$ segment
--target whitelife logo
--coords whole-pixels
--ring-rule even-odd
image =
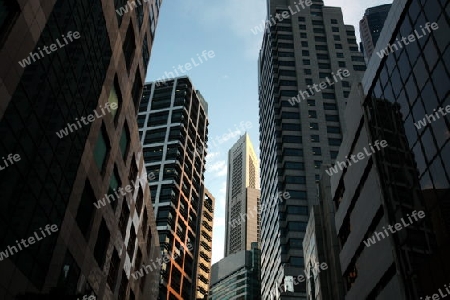
[[[254,35],[264,32],[264,30],[269,30],[271,26],[275,25],[277,22],[281,22],[285,19],[287,19],[301,11],[303,9],[312,5],[312,0],[308,0],[304,1],[303,0],[299,0],[298,3],[294,1],[294,5],[296,10],[295,11],[290,7],[292,6],[288,6],[289,12],[288,11],[284,11],[280,14],[275,14],[275,18],[272,16],[267,20],[266,21],[262,20],[262,22],[260,25],[256,26],[252,29],[251,30]],[[276,17],[277,20],[275,20]]]
[[[40,53],[36,53],[30,52],[29,56],[21,61],[18,62],[22,68],[24,68],[29,65],[31,64],[31,59],[35,62],[40,59],[41,59],[45,56],[43,52],[43,50],[44,50],[46,54],[50,54],[65,46],[69,43],[64,35],[62,35],[63,41],[64,39],[65,44],[60,44],[62,43],[58,40],[60,39],[56,39],[57,44],[52,44],[48,47],[49,46],[44,46],[42,51],[40,47],[38,47],[38,52]],[[80,38],[80,34],[77,30],[72,34],[71,30],[67,34],[66,32],[67,37],[72,43],[74,39],[78,39]],[[50,47],[50,51],[48,50]]]
[[[439,27],[437,23],[433,22],[433,23],[428,22],[425,24],[425,28],[427,29],[428,33],[425,30],[420,24],[420,27],[423,34],[424,35],[420,35],[415,29],[413,34],[410,34],[407,38],[403,37],[401,38],[401,42],[397,39],[396,38],[397,43],[392,44],[388,44],[388,47],[377,52],[377,55],[381,58],[383,58],[383,56],[388,56],[389,54],[394,52],[394,47],[396,52],[397,51],[398,51],[400,46],[400,49],[403,48],[402,43],[406,46],[415,41],[425,36],[426,36],[428,35],[426,34],[431,33],[430,27],[432,30],[437,30]],[[409,42],[406,41],[408,40]]]
[[[371,236],[373,237],[368,238],[367,241],[363,241],[367,248],[368,247],[369,247],[377,242],[376,238],[377,238],[379,242],[380,240],[390,236],[389,235],[388,231],[383,225],[383,230],[386,235],[383,234],[383,232],[376,232]],[[388,229],[392,234],[397,232],[407,227],[413,223],[409,214],[407,214],[408,220],[411,222],[407,224],[403,218],[401,218],[401,223],[396,223],[394,226],[388,225]],[[411,214],[415,221],[419,221],[418,217],[421,219],[425,217],[425,212],[423,211],[413,211]],[[393,229],[395,226],[395,230]]]
[[[335,165],[324,171],[330,176],[334,175],[332,174],[336,174],[339,172],[338,168],[338,166],[341,171],[346,168],[350,166],[351,166],[350,160],[351,159],[354,163],[356,163],[365,158],[366,158],[365,154],[368,156],[366,157],[370,156],[376,152],[374,148],[370,142],[369,145],[372,152],[369,152],[366,147],[363,148],[365,153],[361,152],[360,152],[355,155],[350,155],[350,159],[346,157],[344,157],[348,160],[346,162],[342,162],[336,161]],[[382,140],[380,143],[377,139],[374,144],[378,151],[381,151],[380,144],[382,148],[384,148],[388,146],[388,145],[386,140]],[[357,156],[358,160],[355,158]]]
[[[337,75],[342,81],[344,76],[344,78],[346,78],[350,76],[350,74],[349,70],[345,69],[341,70],[342,69],[338,69],[335,76],[334,72],[331,73],[334,81],[332,83],[328,77],[326,77],[326,81],[324,81],[318,84],[314,83],[312,86],[308,85],[308,89],[310,93],[306,91],[299,90],[299,91],[298,95],[288,100],[291,105],[295,105],[296,102],[299,103],[301,102],[300,96],[301,96],[303,100],[310,97],[315,94],[315,92],[320,92],[325,89],[329,86],[331,86],[338,82]],[[306,93],[306,97],[305,99],[305,95]],[[314,87],[314,91],[313,90]]]
[[[67,123],[67,126],[63,129],[62,129],[58,132],[56,132],[56,135],[61,139],[66,136],[69,135],[69,129],[71,134],[72,133],[77,130],[79,130],[82,126],[79,119],[75,117],[76,123]],[[86,117],[80,117],[81,121],[84,125],[88,125],[96,120],[96,119],[104,117],[106,113],[103,107],[100,106],[102,114],[100,116],[95,109],[94,111],[93,109],[94,114],[91,114]],[[106,110],[110,113],[118,109],[118,104],[114,102],[110,103],[108,101],[105,105]]]
[[[12,165],[16,162],[20,161],[21,159],[20,155],[18,154],[14,154],[14,156],[11,152],[7,157],[6,160],[3,156],[2,158],[3,162],[3,167],[1,162],[0,164],[0,171],[1,171]],[[8,162],[9,160],[9,164]]]
[[[26,248],[38,241],[39,241],[48,236],[44,233],[44,230],[49,234],[47,235],[51,235],[53,233],[58,231],[58,228],[56,224],[51,225],[47,224],[44,229],[39,228],[40,230],[41,236],[41,238],[37,232],[34,232],[34,235],[28,238],[27,240],[23,239],[20,242],[16,240],[16,244],[19,249],[18,251],[16,247],[17,246],[7,246],[7,249],[4,251],[0,251],[0,261],[7,258],[11,255],[11,256],[19,252],[19,250],[24,250],[21,247]],[[29,244],[25,243],[28,241]]]
[[[176,73],[176,76],[181,76],[185,74],[186,72],[191,70],[194,66],[195,67],[199,66],[205,62],[207,62],[209,57],[211,59],[215,57],[215,54],[213,50],[208,51],[204,50],[203,51],[201,56],[197,53],[197,57],[198,61],[197,62],[195,58],[191,58],[192,65],[189,61],[183,65],[179,64],[177,68],[174,66],[172,67],[175,73],[175,74],[174,73],[165,71],[165,74],[161,77],[156,80],[155,85],[158,86],[165,83],[165,81],[171,80],[171,79],[175,78]],[[181,75],[178,73],[178,69],[181,73]],[[200,58],[203,57],[204,61]]]
[[[442,116],[446,116],[449,112],[450,114],[450,105],[447,105],[445,108],[446,113],[445,111],[444,113],[444,108],[439,108],[437,113],[435,108],[433,111],[435,112],[434,114],[426,115],[422,120],[418,120],[418,122],[413,124],[415,125],[415,126],[418,130],[422,128],[427,126],[427,120],[429,124],[430,123],[435,121],[438,119],[440,119],[440,117],[438,113],[439,112],[440,112]]]

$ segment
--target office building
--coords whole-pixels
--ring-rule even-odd
[[[170,261],[163,261],[161,268],[161,279],[159,293],[159,299],[194,299],[196,295],[196,273],[201,251],[196,246],[204,231],[211,233],[209,222],[202,223],[202,207],[210,205],[202,202],[211,200],[203,195],[206,149],[208,130],[208,107],[200,92],[196,90],[188,77],[185,76],[166,81],[163,85],[155,83],[146,84],[139,112],[138,119],[146,169],[148,174],[153,174],[155,179],[149,182],[155,214],[161,249],[163,256],[169,256]]]
[[[114,10],[127,2],[99,0],[94,1],[38,0],[11,1],[0,1],[1,12],[0,23],[0,132],[0,156],[15,155],[16,163],[0,171],[1,205],[0,250],[11,250],[10,256],[0,262],[0,293],[3,299],[69,299],[93,294],[99,299],[153,299],[158,279],[157,274],[151,274],[135,280],[130,275],[138,265],[159,256],[156,228],[138,135],[136,116],[155,32],[161,1],[149,1],[131,13],[119,15]],[[52,224],[56,231],[42,239],[41,230]],[[15,240],[35,241],[27,247],[17,249]],[[106,203],[97,209],[98,200]],[[41,238],[30,239],[37,233]]]
[[[251,250],[243,250],[229,255],[213,265],[211,271],[211,285],[209,295],[209,300],[229,300],[233,299],[252,300],[257,300],[261,299],[260,264],[260,251],[257,247],[256,241],[252,246]]]
[[[387,17],[389,11],[391,7],[391,3],[378,6],[366,9],[363,17],[360,21],[359,25],[361,42],[365,60],[367,64],[372,55],[376,45],[385,21]]]
[[[331,196],[330,182],[327,174],[321,175],[320,192],[320,205],[314,205],[311,210],[305,236],[303,240],[303,246],[305,266],[305,278],[307,299],[323,299],[344,300],[344,286],[341,274],[339,255],[339,243],[335,228],[335,221],[334,217],[335,211],[330,198]]]
[[[237,141],[228,152],[227,184],[226,189],[226,204],[225,215],[226,219],[225,240],[225,256],[244,250],[250,250],[253,242],[260,243],[260,236],[259,203],[260,199],[259,186],[259,163],[249,136],[246,132]]]
[[[196,300],[208,299],[209,288],[211,273],[212,242],[213,232],[213,228],[214,208],[215,200],[212,194],[205,188],[203,192],[203,199],[200,222],[201,226],[200,233],[196,247],[198,250],[198,256],[196,275],[194,278],[197,278],[196,289]]]
[[[409,0],[398,0],[392,5],[376,47],[376,52],[412,34],[422,26],[426,32],[419,31],[420,39],[381,57],[373,55],[361,84],[355,86],[345,115],[347,131],[336,161],[341,162],[354,155],[376,145],[376,141],[386,141],[387,146],[331,176],[331,191],[336,210],[336,228],[340,242],[340,252],[341,268],[345,286],[345,299],[428,299],[450,281],[448,252],[449,242],[448,226],[441,219],[450,195],[450,155],[449,122],[442,107],[450,109],[450,102],[448,97],[449,59],[448,18],[448,4],[441,1],[429,1],[425,3]],[[436,22],[435,30],[425,30],[427,22]]]
[[[312,1],[312,5],[299,5],[292,1],[268,0],[268,13],[270,17],[280,14],[290,16],[279,21],[272,22],[265,33],[259,59],[259,77],[261,173],[261,198],[263,207],[275,201],[279,192],[288,192],[290,197],[277,206],[262,211],[261,220],[262,279],[263,299],[306,299],[305,283],[297,284],[293,293],[269,294],[278,291],[278,286],[283,286],[284,276],[296,276],[303,273],[304,263],[302,243],[308,220],[308,213],[311,206],[317,202],[317,186],[321,164],[331,164],[337,156],[344,128],[341,128],[340,115],[344,111],[352,82],[365,70],[364,58],[358,50],[353,26],[344,25],[341,8],[324,6],[323,1]]]

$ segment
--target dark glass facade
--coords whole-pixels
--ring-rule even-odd
[[[383,116],[377,112],[381,98],[394,104],[398,108],[408,149],[414,159],[416,171],[405,178],[414,178],[413,185],[393,197],[392,201],[401,203],[414,197],[412,193],[417,190],[419,198],[432,225],[436,240],[432,245],[432,255],[415,263],[417,278],[400,269],[408,288],[406,292],[409,297],[434,293],[450,280],[450,262],[448,255],[450,248],[450,228],[448,220],[448,211],[450,195],[450,117],[439,112],[440,107],[450,111],[450,63],[449,14],[450,4],[446,1],[421,0],[423,1],[406,1],[404,12],[392,36],[391,41],[408,35],[428,22],[436,22],[440,28],[397,51],[393,53],[383,60],[372,83],[366,87],[370,96],[366,101],[367,108],[370,112],[370,122],[376,127],[383,127]],[[395,144],[396,136],[373,130],[374,137],[388,140]],[[393,159],[407,166],[407,156],[396,155]],[[391,170],[390,174],[384,174],[387,180],[399,172]],[[425,122],[426,126],[420,126],[420,121]]]
[[[93,294],[102,299],[133,299],[149,293],[155,286],[155,275],[144,276],[142,288],[129,278],[139,247],[146,258],[157,255],[158,243],[154,218],[144,219],[143,214],[153,216],[149,189],[145,183],[137,185],[133,191],[98,209],[93,205],[120,185],[124,187],[146,175],[143,169],[142,149],[138,141],[134,109],[128,108],[133,99],[121,92],[142,79],[148,64],[143,64],[141,47],[148,52],[154,39],[149,29],[149,18],[144,22],[146,26],[138,27],[134,13],[119,17],[109,1],[96,0],[18,1],[0,1],[0,64],[2,68],[0,76],[0,157],[6,157],[9,153],[20,155],[20,161],[0,171],[1,204],[0,221],[0,252],[15,244],[15,240],[28,239],[47,225],[57,225],[58,231],[0,261],[0,274],[11,274],[0,278],[0,294],[3,299],[25,298],[30,299],[54,295],[60,299]],[[123,46],[113,47],[119,38],[123,40],[131,39],[138,47],[130,53],[123,53]],[[151,10],[155,19],[161,2],[149,1],[143,12],[148,18]],[[126,207],[131,213],[123,219],[124,232],[120,233],[117,220],[125,211],[116,207]],[[91,122],[81,122],[82,118],[93,114],[94,109],[102,116]],[[124,65],[123,55],[130,54],[130,80]],[[41,50],[53,44],[64,45],[49,54]],[[101,113],[108,103],[118,103],[118,109]],[[133,203],[139,202],[140,194],[145,201],[145,209]],[[79,34],[79,38],[68,41],[69,32]],[[32,58],[28,64],[21,65],[30,54]],[[125,27],[134,27],[130,35]],[[149,44],[143,48],[143,39]],[[123,130],[128,130],[128,134],[122,135]]]

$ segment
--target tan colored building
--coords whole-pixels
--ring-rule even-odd
[[[260,243],[260,235],[259,206],[260,201],[259,180],[259,162],[248,134],[244,133],[228,152],[228,165],[227,182],[226,205],[226,224],[225,249],[224,253],[225,257],[233,253],[243,250],[251,250],[251,243],[254,242]]]

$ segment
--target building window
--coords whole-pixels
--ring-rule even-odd
[[[114,291],[117,279],[118,272],[120,267],[120,258],[116,249],[114,248],[110,264],[107,280],[107,282],[110,287],[111,291]]]
[[[317,58],[323,60],[327,60],[329,59],[329,55],[327,54],[323,54],[317,53]]]
[[[106,258],[106,254],[109,243],[110,237],[110,233],[104,219],[102,219],[98,233],[96,243],[94,249],[94,257],[98,264],[101,270],[102,269]]]
[[[334,133],[338,134],[341,133],[340,129],[339,127],[331,126],[327,126],[327,133]]]
[[[308,47],[308,42],[306,41],[302,41],[301,44],[302,47]]]
[[[305,33],[300,33],[300,37],[303,38],[307,38],[307,34]]]
[[[300,162],[292,162],[286,161],[288,162],[285,162],[284,168],[287,169],[300,170],[304,170],[304,163]]]
[[[331,69],[331,64],[327,63],[319,63],[318,65],[320,69]]]
[[[353,69],[356,71],[365,71],[366,69],[367,68],[363,65],[353,65]]]
[[[127,156],[129,148],[130,138],[128,127],[125,121],[121,136],[119,143],[119,147],[121,151],[124,161],[126,161]]]
[[[320,138],[319,135],[311,135],[311,142],[320,142]]]
[[[329,141],[329,145],[332,146],[340,146],[342,141],[341,139],[331,138],[329,138],[328,141]]]
[[[316,156],[320,156],[322,155],[321,150],[321,148],[319,147],[312,147],[313,155]]]
[[[109,106],[111,110],[111,114],[114,118],[114,122],[116,126],[117,125],[118,115],[119,110],[123,102],[119,83],[117,77],[117,75],[115,75],[112,87],[108,98]],[[114,109],[110,106],[114,103],[115,103],[116,109]]]
[[[130,212],[128,206],[126,198],[123,198],[122,206],[122,210],[119,219],[119,228],[122,235],[123,239],[125,239],[125,236],[127,225]]]
[[[312,73],[311,69],[304,69],[304,74],[307,75],[311,75]]]
[[[335,49],[343,49],[342,44],[335,44]]]
[[[320,169],[321,165],[322,165],[322,161],[320,160],[314,160],[314,165],[316,169]]]
[[[305,78],[305,83],[308,85],[312,85],[313,84],[313,80],[310,78]]]
[[[332,32],[339,32],[339,28],[338,27],[334,27],[333,25],[332,30]]]
[[[338,64],[339,67],[344,67],[345,68],[346,67],[346,63],[343,61],[339,61]]]
[[[307,100],[308,107],[309,106],[316,106],[315,100]]]
[[[326,121],[340,122],[339,121],[339,116],[337,115],[325,115]]]
[[[285,178],[285,182],[289,184],[305,184],[306,182],[306,177],[304,176],[286,176]]]
[[[319,126],[318,123],[310,123],[310,129],[315,130],[319,130]]]
[[[337,19],[331,19],[331,24],[338,24]]]
[[[315,36],[314,38],[316,42],[325,42],[327,41],[326,37],[320,36]]]
[[[118,189],[119,186],[121,186],[120,177],[117,170],[116,166],[115,165],[114,170],[111,176],[109,185],[108,190],[108,196],[112,196],[113,198],[111,204],[114,210],[117,206],[117,202],[120,200],[117,198],[116,199],[115,193]]]
[[[282,141],[285,143],[294,143],[301,144],[302,142],[302,137],[300,136],[289,135],[285,135],[282,137]]]
[[[333,93],[322,93],[322,98],[325,99],[335,99],[335,94]]]
[[[350,87],[350,83],[347,81],[340,81],[342,82],[342,86],[345,87]]]
[[[133,259],[136,242],[136,236],[135,229],[132,223],[130,230],[130,235],[127,248],[127,252],[130,258],[130,261],[134,260]]]
[[[325,33],[325,32],[324,28],[313,28],[313,32],[316,33]]]
[[[136,73],[135,80],[133,84],[132,92],[133,102],[135,106],[136,115],[138,112],[139,106],[141,99],[142,92],[143,90],[143,86],[140,74],[140,70],[141,69],[137,68]]]
[[[132,27],[132,23],[130,21],[123,46],[123,51],[128,72],[130,69],[134,53],[136,48],[134,31]]]
[[[306,25],[302,24],[300,24],[299,27],[300,30],[306,30]]]
[[[333,35],[334,42],[335,41],[341,41],[340,36],[336,35]]]
[[[304,261],[303,257],[291,257],[290,260],[290,265],[294,267],[304,267]]]
[[[337,105],[332,103],[323,103],[324,110],[337,110]]]
[[[305,231],[307,226],[307,222],[291,221],[292,222],[288,222],[288,230],[293,231]]]
[[[317,112],[313,110],[309,110],[309,112],[308,110],[309,118],[317,118]]]
[[[338,53],[340,52],[336,53],[337,58],[344,58],[344,54],[342,53]]]
[[[84,188],[78,208],[76,218],[76,222],[79,228],[83,235],[87,240],[91,227],[94,214],[94,207],[93,203],[97,201],[93,190],[88,180],[86,180]]]
[[[309,56],[309,51],[307,50],[302,50],[302,56]]]
[[[105,164],[107,160],[107,157],[110,151],[110,143],[104,125],[102,124],[94,151],[94,160],[101,173],[103,174],[105,170]]]
[[[357,62],[364,62],[364,58],[361,56],[351,56],[351,60]]]
[[[338,151],[330,151],[330,155],[332,159],[336,159],[338,155]]]
[[[143,197],[143,192],[142,188],[139,188],[139,191],[136,200],[136,209],[138,216],[140,215],[142,208],[143,204],[143,200],[144,196]]]
[[[306,59],[301,60],[303,61],[303,65],[310,65],[310,60]]]

